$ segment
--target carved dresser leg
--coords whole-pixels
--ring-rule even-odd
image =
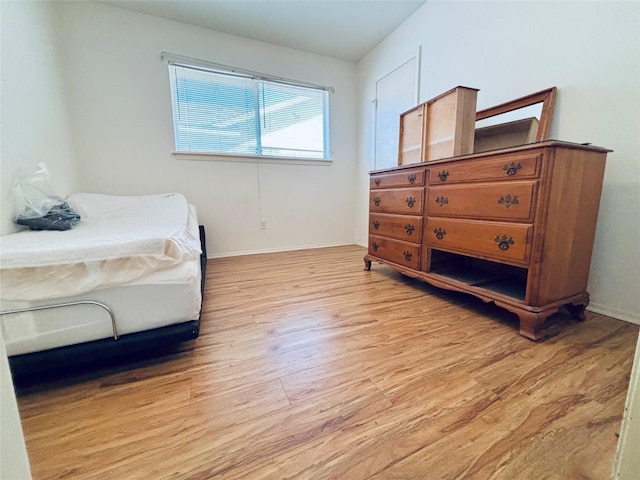
[[[585,314],[585,310],[587,305],[583,303],[576,303],[570,304],[565,305],[565,307],[572,318],[578,321],[584,321],[586,317]]]
[[[537,334],[537,327],[539,324],[537,316],[538,315],[527,312],[519,312],[518,315],[520,328],[519,333],[523,336],[530,339],[535,341],[539,340],[539,336]]]
[[[558,307],[553,309],[542,311],[543,312],[534,313],[526,311],[521,311],[517,312],[520,322],[520,329],[519,333],[527,338],[536,341],[540,340],[541,337],[538,331],[539,328],[549,316],[558,311]]]
[[[365,257],[364,260],[365,265],[364,270],[366,271],[370,271],[371,267],[371,261],[369,260]]]

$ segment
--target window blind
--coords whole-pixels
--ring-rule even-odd
[[[273,81],[232,72],[223,72],[169,63],[170,72],[176,148],[177,152],[188,152],[318,159],[328,159],[328,93],[324,89]]]

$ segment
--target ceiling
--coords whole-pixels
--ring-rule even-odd
[[[364,56],[422,5],[427,0],[146,0],[106,0],[98,2],[125,9],[166,18],[210,29],[309,52],[356,62]]]

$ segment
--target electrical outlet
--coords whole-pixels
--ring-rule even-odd
[[[267,228],[267,221],[266,219],[262,219],[260,225],[262,230],[266,230]]]

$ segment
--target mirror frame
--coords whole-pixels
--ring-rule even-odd
[[[555,86],[547,89],[512,100],[477,112],[476,115],[476,121],[536,104],[542,102],[542,109],[536,137],[536,142],[547,140],[549,136],[557,89]]]

